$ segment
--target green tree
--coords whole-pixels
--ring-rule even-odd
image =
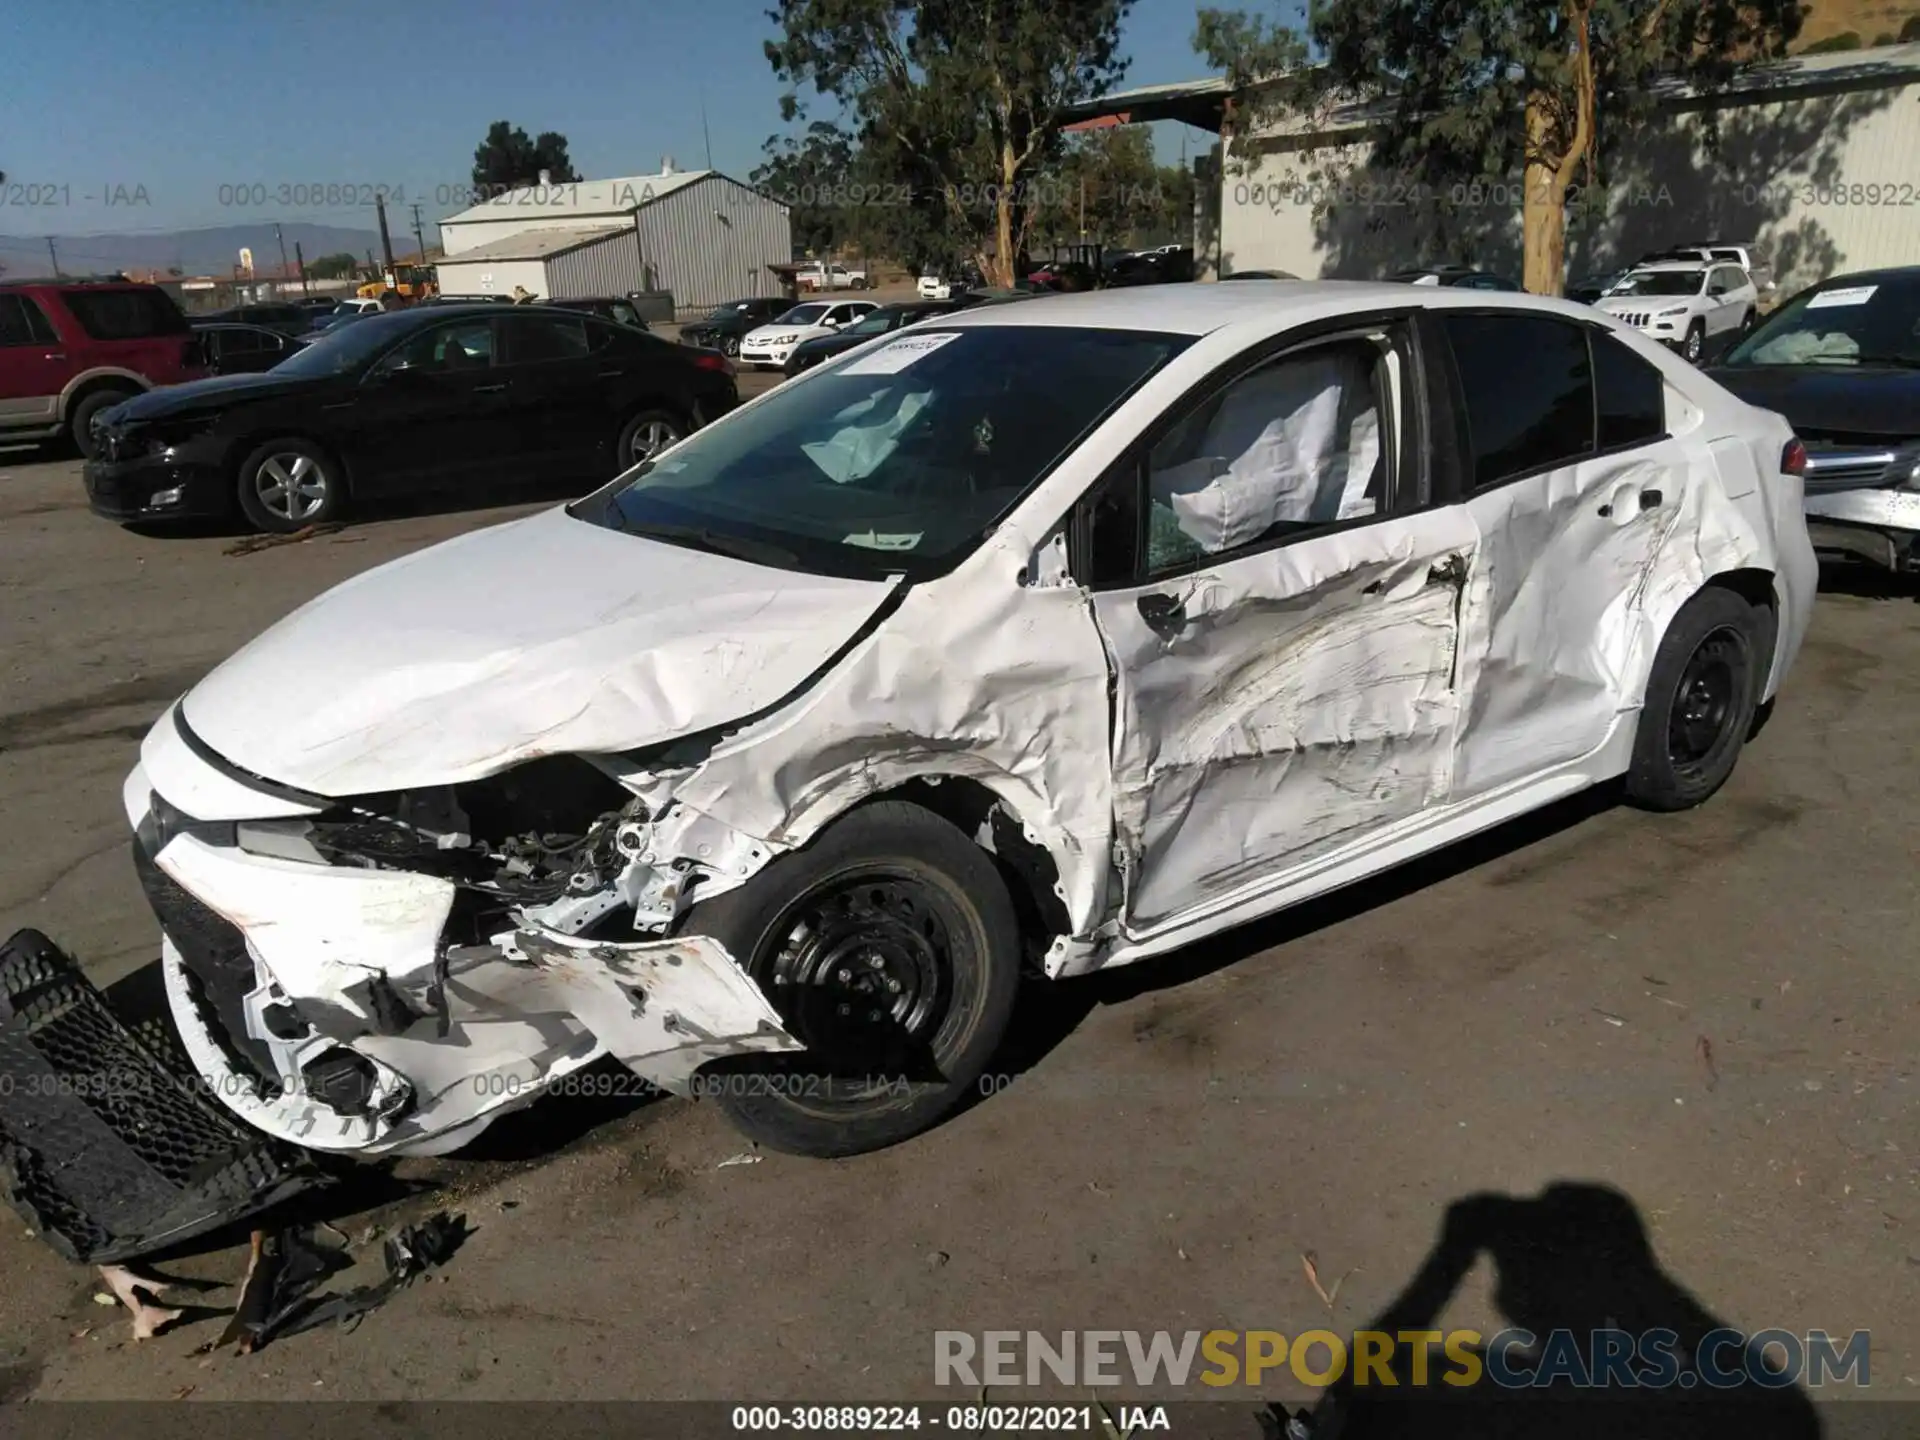
[[[493,122],[475,153],[471,181],[484,198],[513,189],[536,185],[543,170],[552,184],[576,183],[580,177],[571,165],[566,137],[556,132],[544,132],[532,139],[526,131],[503,120]]]
[[[340,252],[335,254],[320,256],[306,262],[306,271],[310,278],[323,280],[351,278],[358,272],[358,261],[351,252]]]
[[[856,193],[850,188],[855,158],[853,140],[829,122],[815,121],[798,137],[769,137],[762,149],[767,159],[748,176],[754,189],[789,207],[793,244],[808,251],[826,252],[849,240],[851,228],[848,200]]]
[[[1557,296],[1563,286],[1568,192],[1575,182],[1601,179],[1607,149],[1652,114],[1655,82],[1679,79],[1706,93],[1726,87],[1749,65],[1781,57],[1800,30],[1804,10],[1798,0],[1527,0],[1317,0],[1306,30],[1233,12],[1201,10],[1194,44],[1246,95],[1242,125],[1341,99],[1358,100],[1378,109],[1374,163],[1411,175],[1448,178],[1521,176],[1525,289]]]
[[[946,218],[934,233],[970,250],[990,278],[1009,285],[1035,209],[1028,192],[1060,148],[1060,115],[1067,106],[1105,91],[1125,72],[1118,45],[1120,24],[1133,0],[779,0],[769,13],[782,37],[765,45],[776,77],[796,88],[805,86],[840,103],[862,158],[914,200],[891,219],[924,231],[935,199]],[[790,121],[803,111],[796,92],[783,96],[783,116]]]

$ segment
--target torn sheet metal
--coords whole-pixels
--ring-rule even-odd
[[[1459,706],[1454,681],[1462,582],[1477,540],[1463,511],[1437,523],[1432,515],[1319,537],[1245,556],[1193,576],[1095,596],[1094,606],[1117,672],[1119,733],[1114,760],[1120,850],[1128,866],[1128,925],[1145,927],[1293,859],[1304,859],[1354,830],[1416,813],[1447,795]],[[1156,623],[1147,612],[1161,595],[1178,603],[1177,622]]]
[[[10,1204],[64,1256],[90,1264],[133,1258],[206,1233],[325,1182],[308,1158],[238,1124],[191,1076],[175,1069],[127,1029],[74,963],[40,933],[23,929],[0,947],[0,1183]]]
[[[444,542],[364,573],[304,605],[226,661],[196,687],[184,705],[188,724],[214,751],[241,768],[296,788],[339,797],[481,778],[538,755],[629,750],[730,721],[781,700],[832,655],[885,601],[894,584],[791,573],[662,543],[646,544],[555,510]]]

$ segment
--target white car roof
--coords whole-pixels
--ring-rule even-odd
[[[938,320],[939,329],[999,325],[1070,326],[1107,329],[1127,329],[1199,336],[1242,323],[1257,322],[1269,331],[1353,312],[1396,307],[1457,308],[1513,308],[1593,319],[1591,306],[1520,293],[1417,286],[1401,283],[1344,281],[1247,281],[1228,284],[1195,282],[1032,297],[1017,304],[980,306]]]
[[[1634,274],[1652,272],[1684,272],[1697,274],[1710,269],[1720,268],[1735,262],[1722,260],[1718,261],[1658,261],[1632,267],[1628,274]]]

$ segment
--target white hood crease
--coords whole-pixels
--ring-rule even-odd
[[[790,573],[605,530],[556,510],[463,537],[368,572],[302,607],[226,661],[189,694],[183,710],[189,725],[213,750],[242,768],[287,785],[331,796],[460,783],[542,755],[626,751],[720,725],[779,701],[798,687],[863,625],[886,599],[892,584]]]

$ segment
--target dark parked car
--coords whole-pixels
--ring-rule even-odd
[[[1106,265],[1104,283],[1111,288],[1149,284],[1187,282],[1195,278],[1191,249],[1177,248],[1170,250],[1157,250],[1123,256]]]
[[[611,321],[644,330],[651,329],[633,301],[623,297],[582,297],[539,302],[552,307],[592,314]]]
[[[1236,271],[1220,278],[1227,280],[1244,280],[1297,281],[1299,277],[1289,272],[1274,270],[1259,270]]]
[[[261,326],[215,322],[198,322],[193,327],[203,361],[213,375],[261,372],[270,369],[309,343],[308,337],[296,337]]]
[[[236,508],[258,530],[289,532],[339,516],[349,501],[448,487],[468,493],[533,478],[602,480],[652,455],[739,404],[733,368],[720,354],[681,347],[628,327],[546,308],[478,305],[412,308],[366,318],[319,338],[265,374],[216,377],[141,396],[101,417],[101,454],[84,472],[94,512],[124,522],[229,514]]]
[[[0,282],[0,440],[12,442],[69,438],[83,454],[91,455],[93,424],[102,413],[152,386],[173,384],[205,375],[186,316],[160,287],[117,279],[87,280],[65,279]]]
[[[300,335],[308,332],[316,319],[316,311],[300,304],[288,302],[241,305],[195,317],[198,321],[254,325],[282,331],[290,335]]]
[[[1742,339],[1708,374],[1747,402],[1785,416],[1804,446],[1805,512],[1816,549],[1847,554],[1892,569],[1920,570],[1920,265],[1833,277],[1793,297]]]
[[[964,296],[953,300],[908,302],[880,307],[839,332],[803,342],[793,350],[782,369],[788,378],[878,337],[924,320],[970,308],[983,302],[976,298]]]
[[[1468,266],[1449,264],[1445,265],[1416,267],[1403,270],[1387,277],[1393,282],[1512,292],[1518,292],[1521,287],[1502,276]]]
[[[1584,304],[1594,304],[1631,272],[1627,269],[1619,269],[1612,271],[1571,281],[1566,287],[1565,298]]]
[[[726,302],[701,319],[683,327],[680,333],[680,341],[684,344],[719,350],[729,356],[738,356],[741,340],[751,331],[776,320],[793,308],[793,301],[778,297],[758,297]]]

